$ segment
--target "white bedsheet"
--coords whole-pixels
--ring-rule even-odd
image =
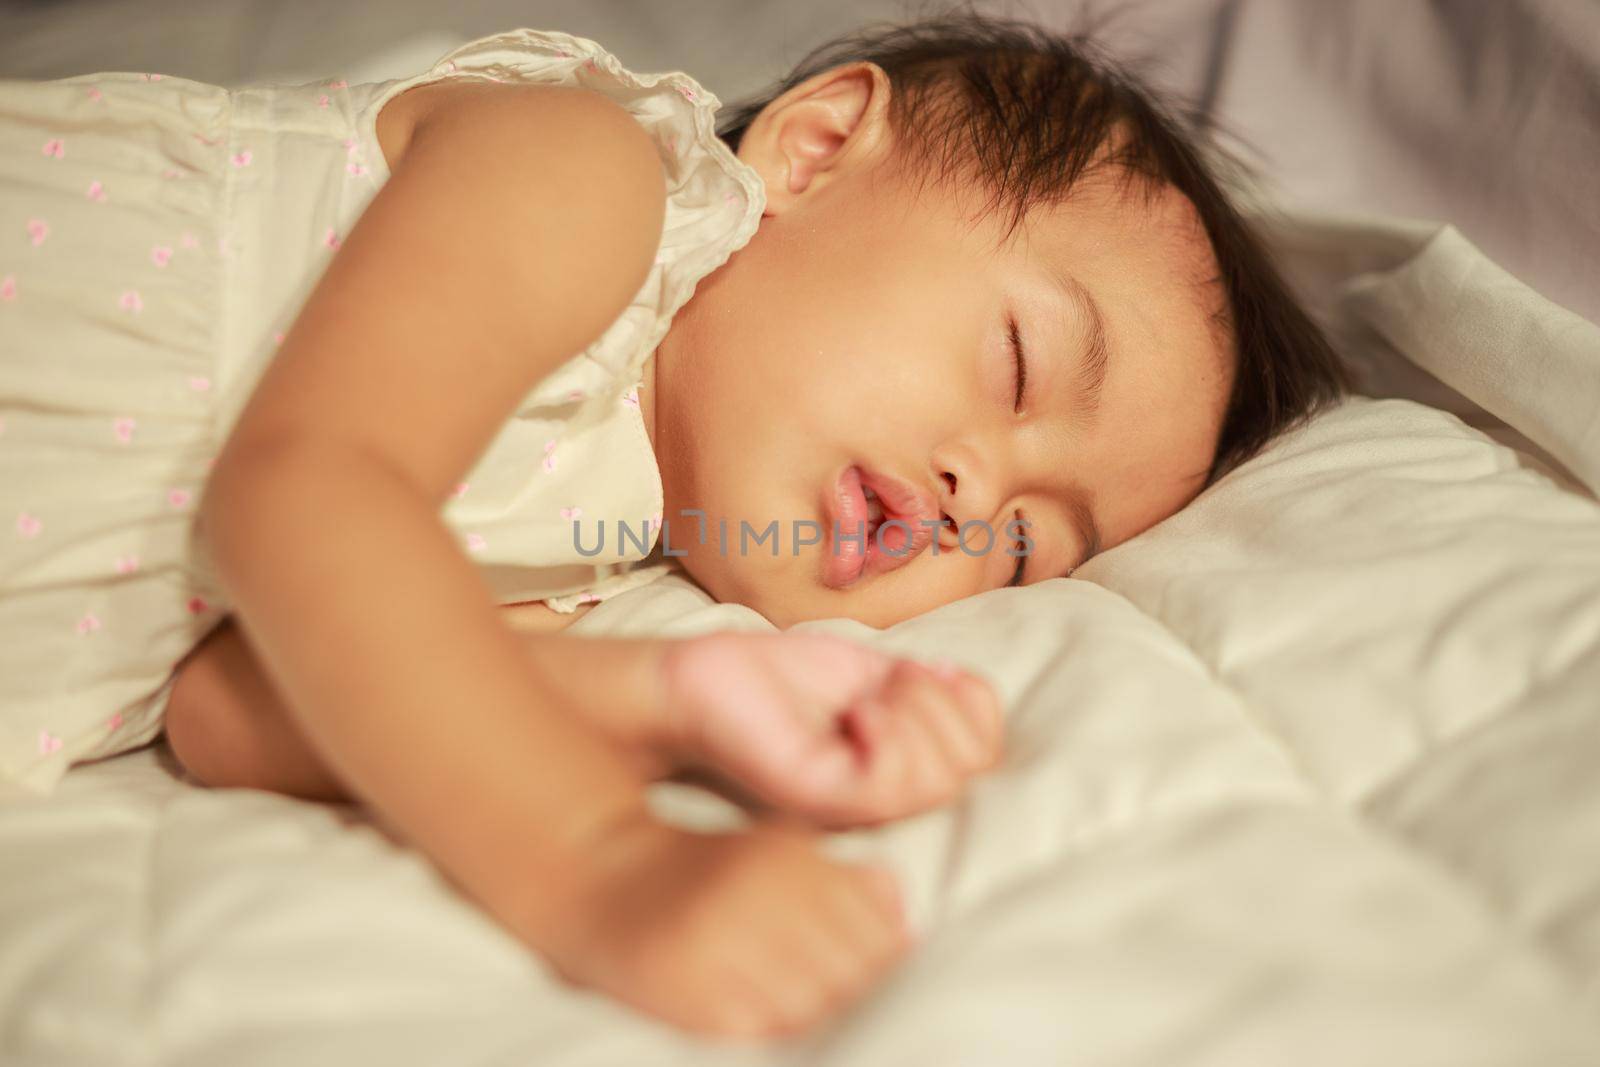
[[[1181,513],[1061,580],[974,597],[880,633],[843,620],[806,624],[922,655],[955,657],[991,674],[1010,708],[1009,760],[959,804],[890,826],[830,837],[830,850],[892,864],[902,877],[925,945],[884,987],[834,1028],[788,1045],[719,1051],[594,995],[569,989],[358,811],[245,790],[205,791],[178,779],[163,745],[69,772],[55,797],[0,806],[0,1053],[5,1064],[712,1064],[1024,1064],[1579,1067],[1600,1061],[1600,507],[1579,482],[1594,486],[1600,332],[1497,273],[1458,235],[1422,224],[1299,218],[1277,232],[1301,271],[1358,275],[1331,290],[1342,336],[1378,378],[1409,356],[1571,466],[1570,489],[1454,413],[1404,398],[1356,398],[1283,439]],[[768,624],[670,578],[598,605],[575,632],[679,634]],[[732,805],[687,785],[661,784],[651,796],[667,818],[709,828],[739,819]],[[1532,358],[1545,380],[1525,390],[1518,372]]]

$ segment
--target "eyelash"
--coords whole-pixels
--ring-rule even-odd
[[[1018,562],[1014,573],[1007,586],[1019,586],[1023,584],[1023,579],[1025,575],[1026,555],[1022,554],[1023,542],[1019,539],[1017,543],[1019,549]],[[1014,515],[1019,523],[1025,523],[1021,516],[1021,512],[1017,511]]]
[[[1014,354],[1017,373],[1016,408],[1020,409],[1025,391],[1027,376],[1026,372],[1027,366],[1023,352],[1017,322],[1013,316],[1008,321],[1009,335],[1012,349]]]
[[[1015,359],[1017,388],[1016,393],[1016,409],[1020,409],[1026,386],[1026,363],[1021,344],[1018,326],[1014,317],[1008,317],[1008,332]],[[1019,554],[1016,568],[1008,586],[1018,586],[1022,584],[1025,574],[1026,556]],[[1015,515],[1019,522],[1023,521],[1019,510]],[[1021,546],[1020,540],[1016,543]]]

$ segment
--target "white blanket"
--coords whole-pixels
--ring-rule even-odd
[[[923,656],[949,656],[989,673],[1009,706],[1009,760],[956,805],[887,827],[829,838],[838,855],[886,862],[901,874],[925,945],[890,981],[834,1028],[788,1045],[721,1052],[595,995],[570,989],[357,810],[245,790],[207,791],[181,781],[163,745],[71,771],[54,797],[0,806],[0,1059],[9,1064],[692,1064],[725,1063],[1055,1065],[1596,1065],[1600,1054],[1600,505],[1582,490],[1599,486],[1600,332],[1504,276],[1447,228],[1300,218],[1276,232],[1302,276],[1348,277],[1328,290],[1341,337],[1376,381],[1424,366],[1479,424],[1537,444],[1546,461],[1511,450],[1457,414],[1404,397],[1356,398],[1279,441],[1177,515],[1064,579],[961,601],[882,633],[840,619],[807,624]],[[684,634],[767,623],[672,577],[598,605],[575,632]],[[706,828],[738,820],[732,805],[687,785],[661,784],[651,796],[665,817]]]

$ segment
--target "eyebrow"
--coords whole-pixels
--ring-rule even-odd
[[[1098,414],[1110,357],[1109,338],[1103,313],[1092,293],[1070,273],[1050,263],[1047,274],[1064,296],[1079,307],[1088,323],[1089,334],[1087,351],[1075,377],[1074,409],[1083,412],[1087,420],[1092,421]]]
[[[1081,309],[1089,327],[1089,341],[1087,351],[1074,379],[1073,411],[1082,411],[1090,423],[1097,417],[1109,362],[1109,338],[1103,314],[1092,293],[1069,272],[1049,264],[1048,275],[1062,294]],[[1092,493],[1075,483],[1066,488],[1065,498],[1070,516],[1087,548],[1078,567],[1093,558],[1102,549],[1102,536],[1092,509]],[[1069,571],[1053,577],[1067,577]]]
[[[1081,566],[1098,554],[1102,546],[1102,536],[1089,502],[1090,493],[1078,485],[1074,484],[1068,488],[1065,497],[1071,517],[1086,545],[1086,552],[1077,566]],[[1066,577],[1071,571],[1067,571],[1057,576]]]

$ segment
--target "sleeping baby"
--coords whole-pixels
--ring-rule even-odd
[[[983,674],[952,663],[928,664],[794,625],[837,617],[881,629],[967,597],[1055,580],[1174,514],[1219,478],[1352,386],[1347,373],[1234,206],[1193,123],[1078,37],[967,13],[863,31],[819,48],[762,97],[726,112],[687,75],[638,75],[587,39],[523,29],[472,42],[401,82],[224,89],[160,75],[102,74],[48,83],[0,83],[0,223],[27,245],[0,263],[0,490],[16,532],[0,555],[0,757],[7,780],[45,790],[70,766],[165,737],[198,782],[366,804],[564,977],[697,1033],[753,1037],[797,1033],[837,1014],[880,981],[912,943],[892,877],[822,855],[817,833],[884,822],[948,803],[1002,756],[1003,708]],[[773,631],[603,639],[563,631],[596,603],[668,570],[762,615]],[[648,782],[696,773],[764,813],[740,831],[695,833],[655,818],[644,800]],[[307,282],[286,330],[237,325],[265,276]]]

